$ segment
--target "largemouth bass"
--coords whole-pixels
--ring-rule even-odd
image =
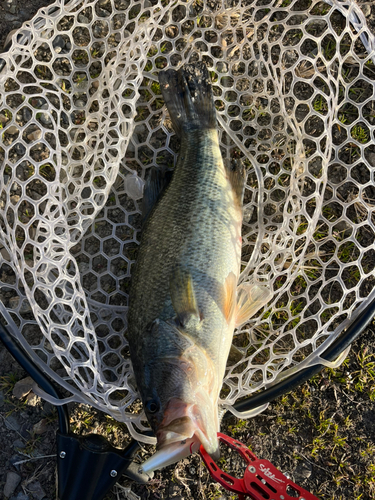
[[[194,450],[201,444],[212,455],[218,452],[218,400],[235,326],[243,323],[261,306],[246,293],[237,294],[237,284],[240,271],[242,208],[245,174],[241,165],[224,166],[219,146],[215,108],[207,67],[202,63],[187,65],[178,70],[168,70],[158,73],[161,89],[174,129],[181,142],[179,157],[172,178],[151,210],[143,228],[138,257],[132,278],[128,318],[128,341],[136,380],[148,420],[157,438],[158,460],[154,459],[144,470],[151,470],[175,461]],[[154,179],[145,190],[146,201],[156,199],[163,186],[160,179]]]

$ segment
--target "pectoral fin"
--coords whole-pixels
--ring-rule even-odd
[[[177,316],[177,318],[181,326],[186,327],[193,321],[201,321],[201,316],[198,307],[194,290],[193,280],[192,279],[191,274],[180,269],[177,269],[173,275],[170,282],[170,287],[172,304]]]
[[[270,301],[273,295],[270,289],[265,286],[252,283],[243,284],[238,287],[237,294],[237,302],[235,314],[236,316],[236,321],[235,326],[237,328],[245,323],[260,309]]]
[[[229,324],[232,318],[235,311],[236,303],[236,297],[237,279],[233,272],[230,272],[225,280],[223,290],[223,314]]]

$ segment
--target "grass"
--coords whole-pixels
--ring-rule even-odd
[[[326,114],[328,111],[328,106],[327,102],[323,97],[323,96],[319,94],[313,103],[313,107],[316,112],[318,112],[322,114]]]
[[[357,342],[349,356],[339,368],[326,369],[292,392],[279,398],[262,414],[250,420],[232,418],[222,423],[222,431],[246,444],[260,458],[267,459],[285,473],[289,472],[295,482],[311,492],[321,500],[359,499],[372,498],[375,492],[375,434],[371,426],[364,428],[361,415],[371,414],[375,397],[375,354],[371,337]],[[228,498],[228,494],[211,479],[198,456],[194,456],[155,474],[155,478],[145,486],[130,483],[125,477],[119,479],[121,485],[128,487],[143,500],[147,498],[168,498],[172,491],[188,500],[196,499],[217,499],[224,494]],[[119,448],[124,448],[129,438],[124,425],[85,405],[76,405],[71,414],[71,422],[74,432],[81,434],[96,432],[103,435]],[[241,477],[243,472],[234,452],[229,453],[224,449],[218,465],[232,475]],[[27,439],[24,452],[31,456],[38,456],[44,439],[31,434]],[[0,377],[0,389],[10,395],[19,377],[12,372]],[[299,478],[297,471],[301,465],[309,468],[311,475],[306,479]],[[303,276],[295,280],[295,287],[304,286]],[[106,495],[106,500],[115,500],[117,495],[114,491]],[[144,460],[144,452],[140,451],[139,460]],[[25,407],[18,407],[17,412],[25,411]],[[7,401],[5,411],[12,407]],[[144,446],[145,450],[151,451],[149,446]],[[51,426],[56,417],[51,418]],[[32,468],[33,461],[27,465]],[[29,413],[33,408],[27,407]]]
[[[368,131],[359,125],[355,125],[352,130],[351,133],[352,138],[362,144],[367,143],[369,139]]]
[[[19,379],[19,376],[11,372],[11,373],[5,375],[0,377],[0,390],[4,392],[6,394],[11,394],[15,385]]]

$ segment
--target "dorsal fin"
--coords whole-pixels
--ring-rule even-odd
[[[173,170],[165,166],[161,166],[157,168],[153,166],[150,170],[149,176],[145,183],[143,199],[142,200],[142,220],[143,224],[144,224],[153,208],[170,182],[173,174]]]
[[[246,174],[246,170],[243,163],[241,159],[235,159],[226,164],[226,168],[227,176],[232,187],[235,199],[235,201],[239,208],[242,208],[245,186]]]

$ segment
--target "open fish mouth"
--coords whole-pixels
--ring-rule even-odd
[[[194,397],[195,402],[191,403],[187,403],[178,398],[172,398],[165,409],[164,418],[156,432],[157,440],[157,448],[160,449],[173,443],[178,442],[195,437],[204,447],[209,454],[214,454],[217,450],[219,446],[217,435],[218,427],[218,418],[216,405],[213,405],[209,395],[206,391],[202,390],[195,393]]]
[[[201,444],[208,453],[216,459],[219,451],[219,442],[217,436],[217,412],[214,412],[207,407],[199,408],[197,404],[187,404],[178,399],[172,399],[168,405],[162,425],[157,429],[157,452],[144,463],[141,467],[142,472],[148,473],[174,463],[199,450]]]
[[[193,419],[188,416],[184,417],[175,419],[168,425],[159,429],[157,433],[157,449],[160,450],[170,446],[175,443],[180,443],[184,441],[192,439],[199,442],[206,450],[211,455],[217,451],[219,445],[218,444],[216,426],[211,425],[203,427],[199,421]]]

